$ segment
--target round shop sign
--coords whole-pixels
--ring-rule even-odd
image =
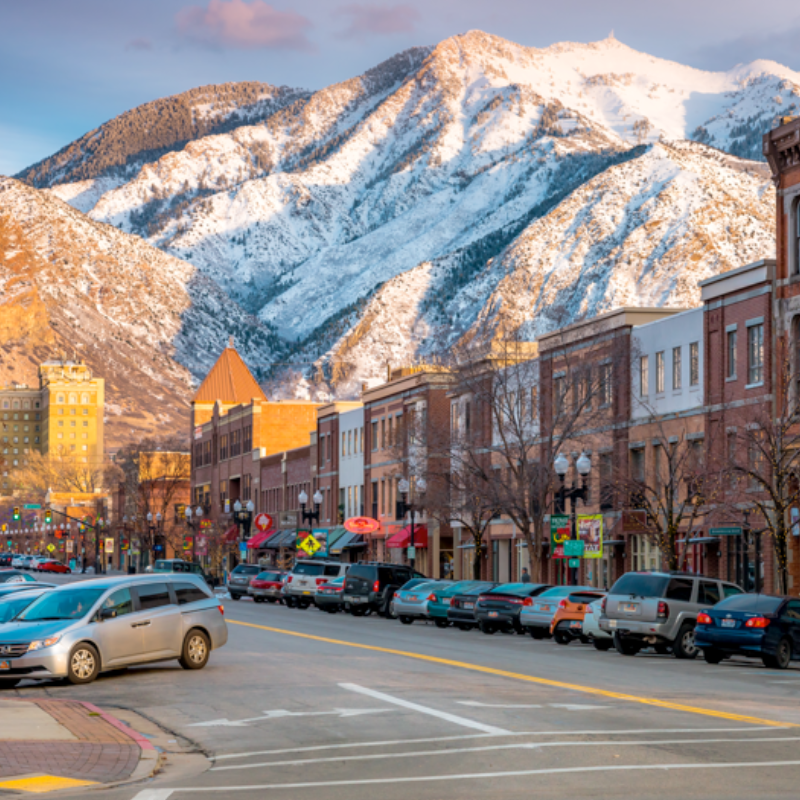
[[[380,529],[380,523],[375,519],[367,517],[355,517],[349,519],[344,522],[344,528],[351,533],[362,534],[367,534],[375,532]]]
[[[263,533],[273,527],[273,518],[269,515],[265,513],[259,513],[254,520],[254,524],[257,530]]]
[[[55,549],[55,545],[51,543],[47,545],[47,550],[51,552],[53,552]]]

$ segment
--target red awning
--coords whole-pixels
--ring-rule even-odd
[[[232,525],[225,533],[223,536],[223,541],[226,543],[232,543],[238,539],[239,535],[239,529],[238,525]]]
[[[267,531],[257,533],[249,539],[247,544],[248,548],[253,549],[261,547],[270,537],[276,533],[276,529],[272,528]]]
[[[408,525],[385,541],[386,547],[396,549],[410,547],[411,533],[411,526]],[[414,547],[428,547],[428,530],[425,524],[419,525],[415,524],[414,529]]]

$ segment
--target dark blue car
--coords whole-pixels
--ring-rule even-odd
[[[792,659],[800,659],[800,599],[760,594],[740,594],[726,598],[710,609],[702,612],[698,616],[695,631],[695,645],[702,649],[706,662],[715,664],[732,655],[758,656],[768,668],[787,669]]]

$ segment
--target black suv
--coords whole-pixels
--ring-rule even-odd
[[[372,562],[351,565],[345,580],[343,600],[353,616],[360,616],[372,611],[384,616],[389,616],[391,603],[395,591],[412,578],[425,578],[422,574],[411,570],[408,566],[387,563]]]

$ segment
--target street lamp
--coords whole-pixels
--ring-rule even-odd
[[[161,538],[162,530],[162,516],[160,512],[157,512],[155,516],[149,511],[146,516],[149,532],[153,545],[152,550],[154,554],[154,559],[158,547],[163,547],[160,541],[156,540]],[[155,525],[153,523],[155,519]]]
[[[308,496],[305,491],[301,491],[298,497],[301,509],[301,523],[319,521],[320,517],[320,508],[324,498],[320,491],[316,490],[313,497],[314,511],[307,511],[306,508],[308,501]]]
[[[566,501],[570,500],[570,539],[577,539],[577,526],[576,521],[578,501],[585,503],[588,497],[587,478],[591,470],[591,461],[585,452],[576,459],[575,466],[578,473],[581,477],[581,486],[577,486],[574,480],[569,488],[566,487],[565,480],[569,467],[569,460],[563,453],[559,453],[554,460],[553,466],[560,479],[560,485],[554,497],[555,513],[564,515],[566,507]],[[577,585],[577,568],[571,568],[570,585]]]
[[[233,505],[234,517],[241,527],[241,537],[240,541],[246,542],[250,537],[250,532],[255,506],[252,500],[248,500],[244,507],[238,498]]]
[[[204,513],[203,507],[198,506],[194,514],[196,522],[193,522],[193,512],[191,506],[187,505],[185,511],[186,522],[188,527],[192,533],[192,561],[195,562],[196,558],[196,540],[200,530],[201,518]]]
[[[413,498],[409,504],[408,500],[408,496],[411,486],[407,479],[401,478],[398,484],[398,488],[401,498],[397,503],[397,513],[399,518],[404,518],[406,514],[410,512],[410,530],[409,549],[411,554],[409,561],[412,572],[415,568],[416,557],[415,550],[415,515],[418,507]],[[415,488],[417,493],[423,496],[426,491],[426,481],[422,478],[418,478],[415,483]]]

